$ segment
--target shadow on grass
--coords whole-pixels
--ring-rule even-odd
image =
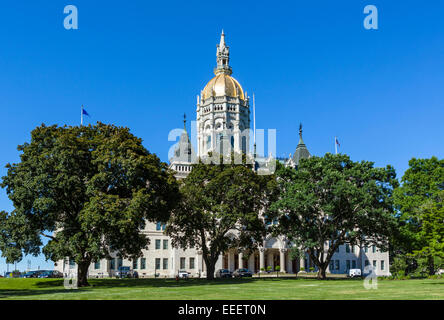
[[[63,287],[64,283],[64,279],[54,279],[34,282],[29,284],[29,288],[14,289],[11,282],[11,288],[4,289],[0,289],[0,299],[7,299],[8,297],[23,298],[37,295],[68,294],[65,298],[69,299],[69,293],[74,295],[79,292],[92,292],[96,289],[129,288],[157,288],[162,287],[171,288],[201,286],[216,286],[220,285],[249,283],[262,282],[279,282],[283,281],[288,282],[299,281],[303,280],[312,282],[321,281],[312,277],[282,277],[247,278],[233,279],[216,279],[212,280],[200,279],[190,279],[186,280],[182,279],[178,281],[170,278],[162,279],[155,279],[151,278],[147,279],[114,279],[110,278],[104,279],[88,279],[90,286],[81,288],[77,290],[70,290]],[[347,281],[362,281],[362,279],[351,279],[329,278],[325,280],[332,281],[338,280]]]
[[[24,298],[33,296],[51,294],[68,294],[72,293],[73,295],[75,294],[77,290],[69,290],[62,288],[58,288],[60,289],[54,289],[52,290],[48,289],[44,290],[34,289],[8,289],[6,290],[0,289],[0,299],[7,299],[13,297],[20,299],[20,296]],[[88,289],[84,288],[81,290],[85,291],[89,291]]]

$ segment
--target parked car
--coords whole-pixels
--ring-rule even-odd
[[[118,270],[115,275],[117,279],[118,278],[137,278],[138,276],[137,272],[131,269],[130,267],[122,266],[123,267],[119,267]]]
[[[350,269],[348,273],[348,277],[352,278],[357,277],[361,277],[361,270],[359,269]]]
[[[38,278],[40,274],[50,271],[48,270],[33,270],[35,271],[30,271],[26,272],[23,276],[23,278]]]
[[[232,276],[232,274],[230,270],[226,269],[220,269],[216,271],[216,278],[231,278]]]
[[[56,270],[50,270],[52,271],[47,271],[42,273],[37,276],[39,278],[63,278],[63,274],[60,272]]]
[[[242,269],[238,269],[233,272],[233,277],[237,278],[240,277],[252,277],[253,275],[253,273],[249,270],[244,268]]]
[[[189,277],[189,273],[185,270],[179,270],[178,273],[178,278],[188,279]]]

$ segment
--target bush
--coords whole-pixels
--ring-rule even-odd
[[[272,271],[272,267],[270,266],[268,266],[267,269],[268,272],[271,272]]]
[[[280,270],[280,266],[276,266],[275,269],[276,272],[279,272]]]
[[[314,267],[311,267],[309,268],[310,272],[314,272],[315,267],[314,269]]]
[[[300,269],[300,272],[304,272],[305,270],[304,266],[303,268],[302,266]]]

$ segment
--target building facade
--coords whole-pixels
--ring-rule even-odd
[[[176,179],[183,179],[191,172],[193,164],[198,157],[203,158],[210,152],[225,154],[233,152],[249,154],[255,162],[256,171],[267,170],[268,165],[275,160],[271,155],[267,158],[256,156],[256,149],[252,154],[249,148],[250,142],[250,99],[238,81],[232,77],[232,69],[229,65],[230,51],[225,41],[225,35],[222,30],[220,42],[217,47],[215,75],[208,83],[197,98],[196,110],[197,130],[197,153],[193,147],[187,132],[185,118],[183,131],[170,162],[170,166],[176,173]],[[206,277],[206,268],[200,251],[194,248],[180,249],[172,247],[170,238],[164,234],[164,225],[157,223],[147,223],[143,232],[150,238],[150,246],[142,252],[142,256],[134,261],[119,258],[103,259],[90,265],[89,277],[113,277],[120,266],[128,266],[137,271],[140,277],[173,277],[181,270],[186,270],[194,277]],[[248,256],[234,248],[220,255],[215,269],[228,269],[232,271],[239,268],[247,268],[256,273],[270,267],[273,271],[278,265],[281,272],[296,273],[302,269],[306,271],[317,270],[307,254],[300,259],[291,259],[289,253],[290,243],[283,237],[268,237],[258,246],[258,250]],[[368,265],[373,266],[377,275],[389,275],[389,259],[388,252],[382,252],[375,246],[368,247],[360,246],[342,245],[333,256],[327,271],[329,273],[342,274],[347,273],[349,269],[363,269]],[[287,158],[278,160],[287,166],[297,168],[300,160],[311,156],[302,138],[302,124],[299,129],[299,141],[294,153]],[[67,260],[57,262],[56,269],[63,272],[75,269],[75,265]]]

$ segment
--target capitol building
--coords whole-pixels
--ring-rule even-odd
[[[196,110],[196,144],[194,148],[187,133],[185,119],[183,132],[170,159],[170,168],[176,172],[176,179],[184,179],[191,171],[198,158],[205,158],[209,152],[224,154],[228,152],[245,153],[255,164],[254,168],[259,172],[266,172],[275,160],[271,155],[265,157],[256,155],[256,145],[254,140],[254,150],[250,150],[251,121],[254,104],[241,85],[232,75],[230,64],[230,49],[225,40],[225,35],[222,30],[220,42],[217,46],[217,62],[214,72],[214,77],[210,80],[197,97]],[[165,224],[147,222],[143,231],[150,240],[149,248],[142,250],[142,256],[133,261],[116,257],[112,259],[103,259],[91,264],[88,277],[113,277],[119,266],[128,266],[137,271],[140,277],[175,277],[179,270],[186,270],[193,277],[206,277],[206,268],[201,251],[194,248],[183,249],[172,247],[170,238],[165,233]],[[298,273],[303,267],[306,272],[312,267],[317,268],[307,255],[299,259],[291,259],[289,252],[291,245],[284,237],[273,237],[269,236],[258,246],[258,250],[247,257],[240,250],[233,248],[219,256],[215,269],[228,269],[232,271],[239,268],[247,268],[256,273],[263,269],[280,267],[280,272],[289,273]],[[333,256],[326,273],[345,274],[350,269],[363,269],[368,265],[372,265],[378,276],[389,275],[389,256],[387,251],[382,252],[377,246],[341,245]],[[310,154],[302,138],[302,125],[299,130],[299,140],[292,155],[285,159],[277,159],[285,165],[296,168],[301,158],[309,158]],[[71,269],[75,269],[75,263],[68,260],[56,262],[55,269],[65,273]]]

